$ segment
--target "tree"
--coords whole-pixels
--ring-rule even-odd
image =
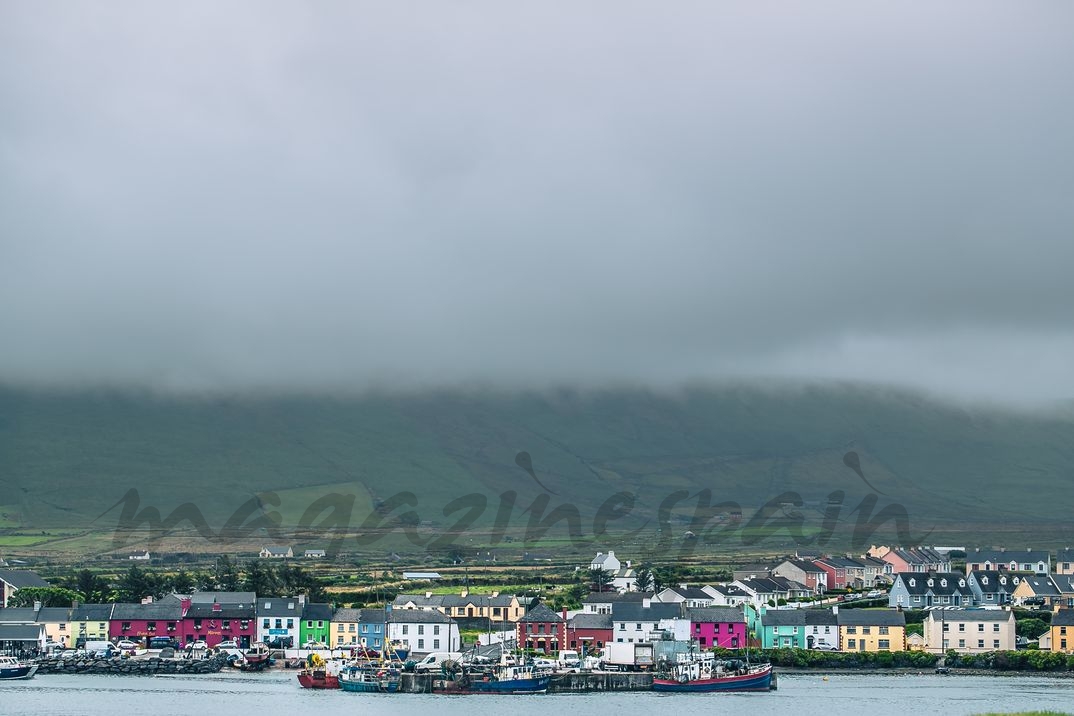
[[[102,603],[108,601],[111,595],[111,588],[107,580],[88,569],[83,569],[64,581],[64,586],[83,595],[85,603]]]
[[[1034,618],[1016,619],[1016,632],[1017,636],[1029,639],[1036,639],[1049,630],[1049,624],[1040,619]]]
[[[120,602],[137,603],[148,596],[159,596],[160,580],[153,574],[140,568],[136,565],[132,565],[128,571],[119,581],[117,585],[118,598]]]
[[[280,582],[274,569],[258,559],[247,561],[245,568],[245,575],[243,583],[244,589],[255,593],[259,596],[281,596]]]
[[[647,566],[641,566],[636,572],[636,586],[638,591],[645,592],[654,591],[655,583],[653,571]]]
[[[215,575],[216,588],[222,591],[238,591],[240,584],[240,576],[238,568],[227,555],[222,555],[216,560]]]
[[[85,602],[84,595],[67,588],[59,587],[27,587],[18,590],[8,601],[9,607],[32,607],[39,601],[43,607],[69,607],[73,601]]]
[[[194,580],[192,576],[181,567],[178,572],[172,576],[170,582],[171,588],[174,592],[182,594],[188,594],[192,591],[194,584]]]
[[[589,580],[594,592],[602,592],[607,591],[614,577],[613,573],[609,570],[599,568],[589,569]]]

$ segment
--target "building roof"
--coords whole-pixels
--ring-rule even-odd
[[[763,627],[774,626],[804,626],[806,623],[805,610],[795,609],[791,610],[770,610],[765,612],[761,617],[761,622]]]
[[[288,598],[268,597],[258,598],[256,605],[256,612],[257,616],[288,617],[301,618],[302,610],[302,606],[297,598],[292,597]]]
[[[192,604],[186,612],[186,618],[254,619],[256,615],[256,608],[254,602],[244,604],[217,603],[218,609],[214,610],[214,604],[207,603]]]
[[[1008,610],[990,609],[973,609],[943,608],[941,609],[934,609],[927,614],[925,618],[934,621],[950,620],[965,621],[996,622],[1002,622],[1014,620],[1014,613]]]
[[[649,607],[645,607],[643,603],[629,602],[612,604],[612,613],[613,621],[658,621],[662,619],[670,619],[682,617],[683,612],[680,603],[651,602]]]
[[[1001,593],[1012,594],[1023,578],[1034,576],[1030,573],[1018,572],[1002,572],[995,570],[977,570],[970,573],[969,579],[981,589],[983,593]]]
[[[905,614],[900,611],[883,609],[879,610],[873,609],[846,609],[838,611],[837,622],[839,626],[905,626]]]
[[[110,621],[113,610],[113,604],[81,604],[71,609],[70,621]]]
[[[275,555],[286,555],[288,551],[290,551],[292,547],[284,546],[265,546],[262,551]]]
[[[35,642],[39,641],[43,633],[44,629],[43,625],[20,625],[2,624],[0,627],[0,642],[9,641]]]
[[[403,578],[406,580],[434,580],[441,579],[441,575],[437,572],[427,571],[429,572],[413,571],[403,571]]]
[[[67,623],[70,619],[71,607],[44,607],[39,610],[36,620],[37,622],[60,623],[58,622]]]
[[[136,604],[118,603],[114,605],[111,620],[167,620],[178,621],[182,616],[182,606],[178,601],[162,600],[147,604]]]
[[[392,610],[388,616],[388,621],[392,623],[452,623],[455,621],[438,611],[432,610],[404,610]]]
[[[10,607],[6,608],[0,608],[0,623],[23,623],[30,624],[36,622],[36,611],[31,607]]]
[[[8,569],[0,569],[0,579],[16,589],[39,587],[47,587],[51,586],[48,582],[44,580],[33,571],[20,569],[16,570]]]
[[[257,598],[256,593],[252,592],[240,592],[206,591],[204,592],[194,592],[189,598],[192,604],[217,602],[223,604],[227,603],[236,604],[253,604]]]
[[[935,595],[972,595],[972,590],[963,574],[957,572],[945,573],[932,573],[902,572],[895,575],[895,580],[902,583],[909,595],[924,595],[930,592]]]
[[[382,624],[386,622],[388,612],[384,609],[364,608],[359,610],[360,613],[358,621],[363,623],[372,624]]]
[[[1050,575],[1030,575],[1023,578],[1023,584],[1029,584],[1033,591],[1034,595],[1041,596],[1055,597],[1060,596],[1061,591],[1058,585]]]
[[[635,602],[640,603],[646,598],[651,599],[655,596],[653,592],[625,592],[621,593],[612,591],[614,592],[591,592],[587,597],[582,600],[583,604],[612,604],[624,602]]]
[[[1067,608],[1065,609],[1061,609],[1052,614],[1051,626],[1074,626],[1074,609]]]
[[[805,619],[806,625],[813,626],[834,626],[838,624],[838,618],[836,613],[830,609],[804,609]]]
[[[543,604],[538,604],[531,609],[519,619],[519,622],[539,622],[546,623],[553,622],[558,623],[564,621],[561,615],[556,613]]]
[[[363,620],[361,618],[362,609],[354,608],[337,608],[333,614],[332,621],[338,623],[357,623]]]
[[[569,627],[575,629],[612,629],[612,615],[582,612],[575,615],[568,620]]]
[[[715,607],[687,608],[685,615],[692,623],[744,623],[745,619],[743,610],[738,607],[728,606],[713,606]]]
[[[1002,564],[1009,565],[1012,561],[1020,564],[1042,562],[1049,565],[1051,561],[1049,551],[1028,549],[1024,550],[988,549],[975,548],[972,552],[967,553],[966,559],[967,563],[980,563],[989,562],[993,564]]]
[[[815,564],[801,559],[786,559],[780,566],[783,564],[789,564],[798,569],[808,574],[816,574],[823,573],[823,570]]]
[[[332,620],[334,612],[334,608],[331,604],[323,603],[306,603],[302,613],[303,620],[316,620],[328,622]]]
[[[590,565],[603,565],[610,559],[616,559],[614,556],[614,552],[610,552],[608,553],[598,553],[591,561]]]

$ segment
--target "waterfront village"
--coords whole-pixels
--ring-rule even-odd
[[[305,596],[262,597],[252,592],[197,592],[127,603],[10,606],[21,590],[50,586],[29,569],[0,569],[0,653],[22,657],[60,657],[106,641],[131,658],[163,645],[179,651],[212,653],[222,646],[244,649],[259,644],[291,654],[315,651],[327,658],[397,648],[414,660],[433,653],[459,653],[468,648],[508,648],[551,660],[563,651],[579,655],[579,666],[594,670],[646,671],[662,656],[718,650],[791,649],[838,653],[924,652],[948,657],[1029,650],[1067,655],[1068,669],[1074,655],[1074,553],[1068,547],[1054,554],[1046,550],[875,546],[857,556],[798,553],[762,564],[740,565],[729,582],[706,584],[679,584],[646,590],[631,562],[604,551],[577,568],[599,576],[579,609],[553,609],[539,599],[497,592],[401,593],[379,608],[352,608],[308,601]],[[1035,633],[1020,633],[1016,613],[1036,626]],[[964,555],[965,571],[953,570],[951,552]],[[477,632],[475,645],[462,644],[462,635]]]

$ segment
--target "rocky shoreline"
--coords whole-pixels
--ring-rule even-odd
[[[164,659],[157,657],[143,658],[121,658],[103,659],[88,657],[73,659],[43,658],[34,662],[38,667],[37,674],[153,675],[162,674],[206,674],[219,672],[227,663],[226,656],[215,656],[208,659]]]

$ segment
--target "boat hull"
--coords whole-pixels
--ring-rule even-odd
[[[753,691],[760,692],[771,690],[772,676],[771,667],[762,671],[740,675],[726,676],[716,678],[689,680],[684,682],[673,679],[654,678],[652,687],[654,691],[667,692],[696,693],[729,692]]]
[[[38,669],[38,665],[22,665],[15,667],[6,667],[0,668],[0,680],[17,680],[33,678]]]
[[[399,682],[394,680],[380,681],[348,680],[339,680],[339,687],[344,691],[364,693],[394,693],[398,691],[399,686]]]
[[[324,689],[340,689],[340,683],[336,675],[303,673],[298,675],[298,680],[303,688]]]
[[[493,680],[476,679],[464,681],[448,682],[442,689],[435,689],[443,693],[462,694],[531,694],[546,693],[551,681],[551,676],[541,676],[541,677],[517,679]]]

